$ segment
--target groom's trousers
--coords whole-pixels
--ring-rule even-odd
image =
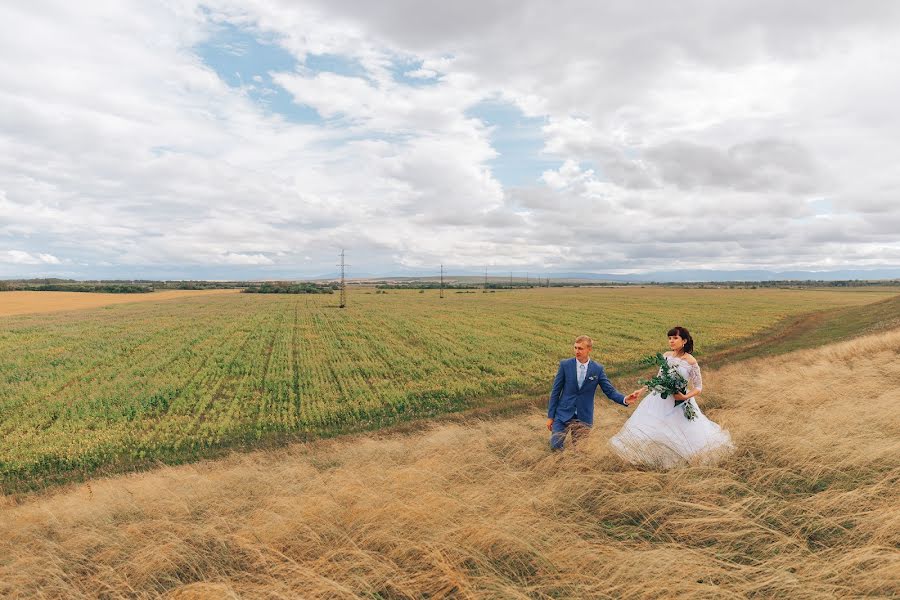
[[[564,442],[567,434],[571,432],[573,447],[577,442],[585,437],[590,433],[591,425],[584,422],[580,421],[576,417],[564,422],[554,418],[551,428],[551,437],[550,441],[551,449],[556,450],[562,450],[564,446]]]

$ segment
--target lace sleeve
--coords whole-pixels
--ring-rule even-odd
[[[702,389],[702,378],[700,369],[699,364],[695,364],[691,365],[689,371],[689,381],[693,389],[698,390],[698,391]]]

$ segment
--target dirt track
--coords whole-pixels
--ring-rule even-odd
[[[223,290],[175,290],[138,294],[117,294],[74,292],[40,291],[22,291],[0,292],[0,316],[85,309],[124,303],[168,300],[198,295],[229,294],[238,293],[234,288]]]

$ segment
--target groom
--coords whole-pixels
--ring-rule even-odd
[[[551,432],[550,446],[554,450],[562,450],[566,435],[571,432],[573,445],[589,433],[593,422],[594,396],[598,384],[606,396],[615,402],[628,407],[637,397],[640,392],[633,392],[626,397],[617,391],[605,374],[603,367],[589,358],[592,347],[592,339],[584,334],[576,338],[574,345],[575,357],[561,361],[550,395],[548,413],[547,427]]]

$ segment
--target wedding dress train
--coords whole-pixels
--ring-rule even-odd
[[[691,421],[684,414],[684,404],[676,405],[672,397],[662,398],[658,392],[652,392],[643,399],[623,427],[609,442],[613,450],[626,461],[636,464],[643,464],[667,469],[683,463],[711,464],[734,447],[729,433],[704,415],[693,398],[689,400],[697,416]],[[702,389],[702,379],[698,364],[689,364],[686,360],[673,356],[667,356],[666,360],[689,382],[691,389]]]

